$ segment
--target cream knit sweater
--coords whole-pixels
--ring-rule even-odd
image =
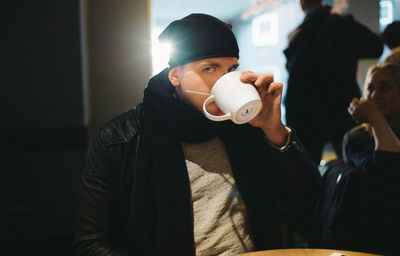
[[[220,255],[229,256],[254,250],[246,214],[246,208],[236,187],[229,160],[223,144],[219,137],[206,142],[195,144],[182,143],[183,150],[190,180],[194,227],[194,235],[196,251],[196,256],[203,256]]]

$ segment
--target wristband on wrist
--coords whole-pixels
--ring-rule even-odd
[[[287,126],[285,126],[286,130],[288,131],[288,135],[286,143],[283,146],[279,147],[270,142],[266,137],[266,139],[269,144],[270,145],[275,149],[282,152],[286,151],[289,147],[293,141],[293,137],[292,134],[293,132],[291,128]]]

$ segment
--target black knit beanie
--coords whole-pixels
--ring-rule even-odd
[[[191,14],[179,20],[176,20],[169,24],[165,30],[160,34],[159,38],[160,42],[169,42],[172,48],[170,54],[169,65],[171,68],[195,61],[207,58],[220,57],[235,57],[239,58],[239,48],[235,36],[231,30],[231,26],[212,16],[205,14]]]

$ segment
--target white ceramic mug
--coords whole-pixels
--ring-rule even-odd
[[[240,80],[241,71],[234,71],[226,74],[219,78],[211,90],[211,95],[207,98],[203,104],[203,111],[207,118],[214,121],[222,121],[230,119],[237,124],[242,124],[250,121],[259,113],[262,107],[262,102],[256,88],[251,84],[245,83]],[[207,105],[215,101],[215,102],[221,111],[222,111],[226,114],[220,116],[216,116],[209,113],[206,109]]]

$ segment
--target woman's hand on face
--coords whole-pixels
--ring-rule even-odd
[[[348,108],[348,111],[354,120],[359,123],[364,122],[373,123],[377,116],[381,115],[381,113],[380,112],[373,102],[367,100],[363,98],[360,99],[354,98],[350,104]]]
[[[375,142],[375,150],[389,151],[394,152],[400,152],[400,142],[383,115],[376,106],[373,102],[363,99],[360,100],[354,97],[348,109],[354,120],[358,122],[367,122],[371,125],[374,138]]]

